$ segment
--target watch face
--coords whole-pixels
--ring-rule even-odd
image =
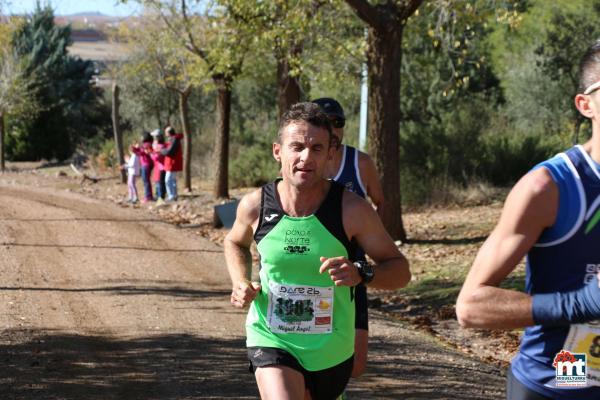
[[[369,281],[373,279],[374,273],[372,266],[367,263],[364,269],[365,277]]]
[[[374,272],[372,266],[368,263],[364,261],[359,261],[355,263],[355,264],[362,279],[363,283],[368,283],[372,280],[374,276]]]

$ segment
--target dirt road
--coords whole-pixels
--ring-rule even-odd
[[[258,398],[253,376],[247,372],[243,334],[244,313],[231,308],[228,302],[229,284],[220,247],[188,231],[157,220],[145,211],[126,208],[49,187],[20,186],[6,176],[0,179],[0,399],[185,399]],[[493,399],[502,397],[503,379],[499,369],[444,346],[425,334],[386,320],[375,312],[372,316],[371,359],[368,372],[362,379],[351,384],[348,393],[350,399]]]

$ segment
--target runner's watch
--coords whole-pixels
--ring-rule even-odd
[[[353,263],[357,268],[360,276],[362,279],[361,283],[363,284],[367,284],[371,282],[373,280],[374,276],[374,270],[372,266],[368,262],[361,260]]]

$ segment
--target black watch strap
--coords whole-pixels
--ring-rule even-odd
[[[371,282],[373,280],[374,276],[374,270],[372,266],[367,262],[363,260],[358,261],[354,262],[354,264],[357,268],[360,275],[362,279],[361,283],[363,284],[367,284]]]

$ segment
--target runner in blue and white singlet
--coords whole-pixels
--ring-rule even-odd
[[[583,145],[578,145],[538,165],[519,180],[507,197],[500,220],[479,251],[458,297],[456,308],[458,320],[463,327],[485,329],[525,329],[519,351],[508,370],[506,399],[511,400],[585,400],[600,399],[600,284],[598,278],[600,267],[600,89],[600,41],[596,41],[586,52],[580,64],[579,92],[574,99],[578,111],[592,123],[592,138]],[[526,292],[501,288],[502,282],[513,270],[526,255]]]
[[[384,199],[383,192],[373,160],[366,154],[353,147],[341,144],[344,137],[345,115],[343,108],[334,98],[320,98],[312,101],[320,106],[332,123],[332,145],[336,150],[328,168],[328,176],[348,190],[355,193],[364,198],[368,197],[376,208],[380,217]],[[354,289],[355,296],[356,314],[355,325],[356,329],[354,366],[352,377],[356,378],[362,375],[366,368],[368,349],[368,307],[366,286],[359,285]],[[359,249],[356,258],[364,260],[364,252]]]
[[[359,152],[356,148],[346,145],[342,145],[342,154],[343,154],[340,166],[337,175],[333,176],[333,180],[343,185],[346,189],[355,193],[364,198],[367,198],[367,190],[361,179],[360,171],[358,162]]]
[[[526,289],[529,294],[556,292],[567,292],[581,288],[596,275],[600,266],[600,225],[598,221],[600,214],[600,166],[593,161],[581,146],[577,146],[535,167],[545,168],[549,171],[559,190],[559,206],[555,224],[544,231],[532,249],[528,253],[526,269]],[[588,326],[588,324],[560,326],[546,326],[538,325],[526,328],[521,343],[519,352],[512,362],[512,373],[516,379],[529,388],[550,398],[569,399],[600,399],[600,368],[593,369],[592,365],[600,365],[600,346],[588,356],[588,379],[591,383],[588,388],[573,389],[557,387],[555,381],[556,369],[553,365],[554,357],[563,349],[579,353],[578,341],[585,340],[585,331],[593,334],[592,342],[597,339],[600,345],[600,326]],[[570,336],[577,335],[571,340],[566,339]],[[589,352],[590,344],[584,352]]]

